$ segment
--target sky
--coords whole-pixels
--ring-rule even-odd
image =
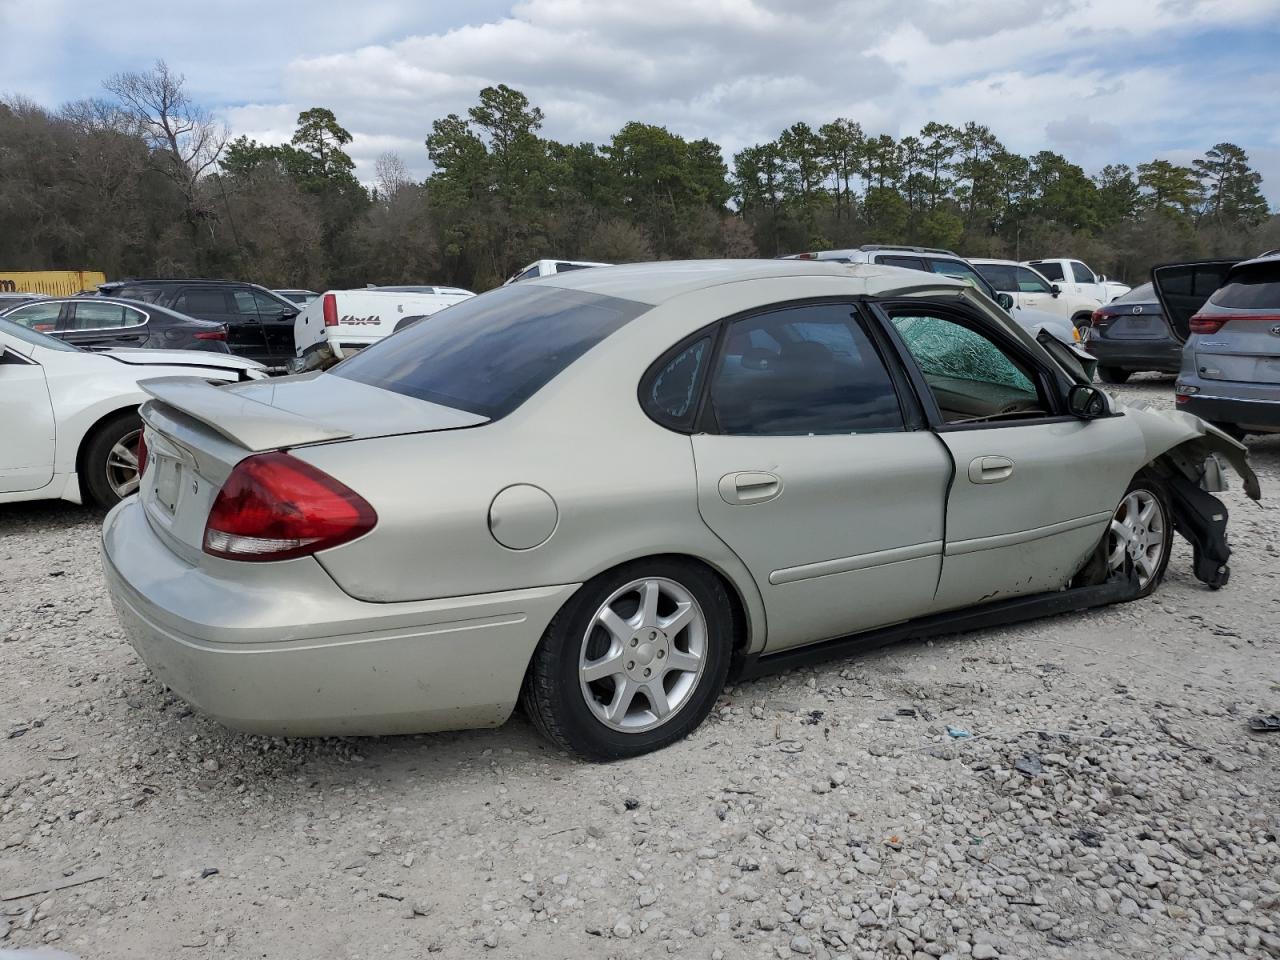
[[[1023,153],[1052,149],[1093,173],[1109,162],[1139,163],[1158,157],[1185,163],[1224,139],[1245,147],[1274,209],[1280,201],[1280,0],[523,0],[313,1],[209,0],[181,8],[171,0],[0,0],[0,95],[21,95],[46,105],[102,94],[101,81],[115,72],[146,69],[160,56],[185,77],[190,94],[239,133],[267,143],[288,141],[300,110],[328,106],[355,138],[349,148],[361,179],[372,182],[375,158],[391,150],[421,177],[430,171],[424,141],[434,119],[467,110],[483,86],[504,82],[525,92],[545,113],[544,135],[563,141],[603,141],[630,119],[659,124],[688,138],[709,137],[724,147],[726,162],[741,147],[772,139],[796,120],[816,126],[840,116],[856,120],[869,132],[904,136],[931,120],[987,124],[1008,148]]]

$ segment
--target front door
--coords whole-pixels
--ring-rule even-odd
[[[6,351],[0,338],[0,422],[5,423],[4,442],[0,444],[0,493],[36,490],[47,485],[52,480],[55,446],[55,430],[53,413],[43,367],[14,351]]]
[[[235,291],[236,300],[246,304],[250,299],[259,318],[268,350],[274,364],[283,364],[295,354],[294,331],[294,322],[298,312],[297,307],[262,291],[247,289]]]
[[[945,549],[936,602],[940,610],[1065,587],[1099,543],[1131,477],[1143,460],[1145,444],[1139,429],[1124,415],[1084,422],[1066,414],[1059,380],[1014,339],[989,328],[959,306],[924,303],[890,307],[888,313],[902,346],[913,359],[931,404],[937,437],[946,445],[956,472],[947,497]]]
[[[724,333],[709,387],[706,431],[693,436],[700,511],[706,523],[747,564],[759,588],[766,608],[768,652],[907,619],[931,609],[941,563],[944,500],[951,464],[942,443],[921,425],[909,398],[906,415],[881,349],[851,303],[827,302],[778,308],[732,322]]]

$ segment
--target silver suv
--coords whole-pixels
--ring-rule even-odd
[[[1240,439],[1250,433],[1280,433],[1280,251],[1273,251],[1251,260],[1219,260],[1157,266],[1152,272],[1153,283],[1164,310],[1176,331],[1187,331],[1175,392],[1178,407],[1209,421]]]

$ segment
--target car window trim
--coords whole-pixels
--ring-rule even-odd
[[[77,334],[100,333],[112,333],[118,331],[124,331],[137,330],[148,326],[151,317],[149,313],[131,305],[114,303],[110,304],[142,315],[144,319],[141,323],[118,327],[90,328],[63,328],[62,324],[70,322],[74,318],[75,309],[81,301],[69,301],[63,304],[63,310],[60,315],[58,333]],[[82,302],[93,302],[91,299]]]
[[[929,430],[942,433],[1071,422],[1078,419],[1065,411],[1065,392],[1068,387],[1061,375],[1043,365],[1037,358],[1030,356],[1020,344],[1005,331],[988,323],[959,300],[954,303],[933,299],[923,300],[896,299],[871,302],[872,311],[907,372],[917,398],[925,412]],[[974,329],[1011,353],[1034,372],[1040,389],[1046,394],[1055,408],[1054,412],[1043,416],[972,423],[949,423],[944,419],[923,373],[892,321],[893,312],[903,310],[916,310],[922,308],[935,310],[945,318],[956,316],[958,324]]]
[[[664,360],[669,362],[676,352],[706,335],[711,328],[715,327],[709,371],[700,384],[696,415],[689,430],[672,432],[729,436],[720,427],[710,400],[714,371],[719,369],[730,325],[738,321],[786,309],[829,304],[847,305],[850,309],[850,320],[859,324],[889,375],[903,420],[902,429],[875,429],[846,434],[821,434],[813,436],[854,436],[876,433],[906,433],[929,429],[926,415],[920,407],[903,370],[900,377],[894,368],[899,361],[896,353],[877,335],[879,324],[865,314],[861,306],[868,298],[856,295],[837,295],[822,297],[808,297],[752,307],[724,317],[701,328],[661,354],[659,358],[645,370],[638,392],[643,409],[643,391]],[[756,439],[769,439],[766,434]],[[673,428],[660,423],[666,430]]]

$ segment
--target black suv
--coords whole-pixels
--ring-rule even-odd
[[[229,348],[232,353],[258,361],[270,368],[281,368],[294,354],[294,320],[299,311],[298,305],[259,285],[240,281],[214,280],[128,279],[98,285],[100,295],[153,303],[195,318],[220,323],[226,327]]]

